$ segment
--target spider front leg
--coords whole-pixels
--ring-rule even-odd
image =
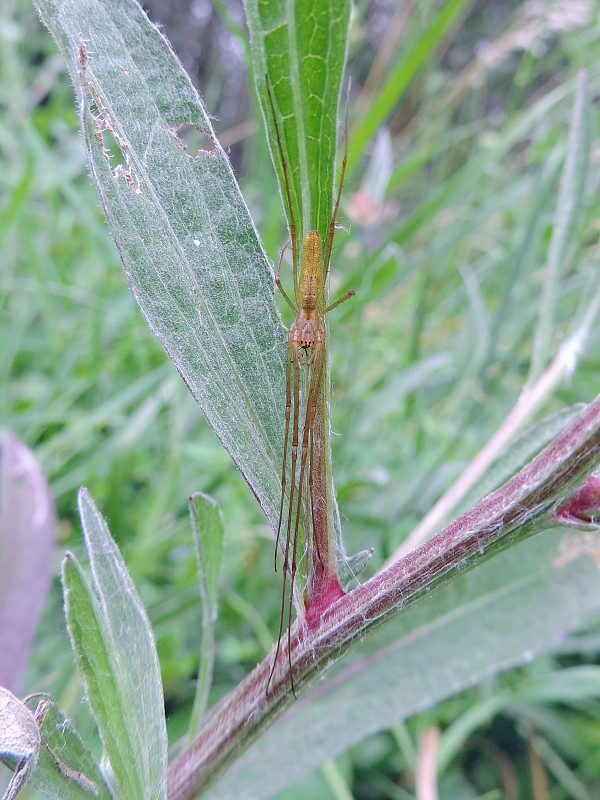
[[[288,245],[286,244],[281,250],[279,255],[276,275],[275,278],[275,283],[287,303],[296,317],[297,313],[297,308],[290,298],[286,291],[285,291],[281,282],[280,272],[281,270],[281,265],[285,251]],[[295,263],[295,257],[294,260],[294,281],[295,279],[295,274],[296,270]],[[292,241],[292,247],[296,246]]]

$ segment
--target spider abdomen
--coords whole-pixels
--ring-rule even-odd
[[[302,252],[302,258],[297,299],[300,307],[304,309],[316,309],[322,301],[324,282],[324,272],[321,237],[316,230],[310,230],[304,238]]]

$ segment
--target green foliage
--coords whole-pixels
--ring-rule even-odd
[[[253,798],[266,797],[323,763],[323,753],[336,757],[363,739],[367,733],[388,728],[445,698],[485,681],[492,663],[507,667],[529,661],[538,653],[546,651],[557,632],[583,624],[598,604],[597,569],[593,563],[577,561],[558,571],[554,558],[561,534],[555,531],[515,547],[468,574],[455,576],[454,580],[404,612],[340,661],[314,693],[290,709],[283,720],[260,738],[260,742],[243,755],[207,795],[212,800],[233,800],[243,783]],[[497,705],[482,703],[477,714],[469,714],[470,734],[511,703],[516,709],[521,691],[500,691]],[[457,743],[458,731],[451,728],[442,740],[440,756],[446,766],[467,737]],[[548,697],[560,697],[559,678],[541,674],[540,683],[548,687]],[[600,685],[593,686],[594,671],[588,674],[583,694],[600,692]],[[531,689],[524,687],[522,692],[529,697]],[[462,716],[456,725],[468,723]],[[267,787],[263,776],[270,775]]]
[[[166,798],[167,743],[162,686],[154,639],[146,614],[104,520],[85,490],[81,490],[78,498],[87,553],[90,559],[90,583],[75,558],[67,556],[63,565],[66,619],[77,664],[110,766],[111,793],[116,799],[133,800]]]
[[[334,462],[349,549],[375,546],[374,570],[389,555],[482,446],[513,405],[529,373],[560,172],[563,165],[577,69],[589,66],[590,95],[598,93],[596,62],[598,36],[594,21],[558,30],[542,19],[528,49],[516,35],[531,30],[524,16],[497,18],[497,28],[480,16],[467,16],[460,28],[449,14],[462,4],[444,4],[453,28],[440,30],[436,4],[429,4],[398,33],[390,61],[365,95],[351,97],[349,142],[355,180],[364,166],[365,182],[347,186],[343,210],[352,221],[352,236],[337,236],[331,282],[358,289],[357,303],[340,311],[333,326]],[[2,98],[9,111],[2,118],[2,190],[9,210],[0,221],[3,342],[0,354],[4,421],[36,449],[50,477],[63,519],[71,517],[73,488],[86,481],[108,517],[149,609],[157,636],[173,738],[180,734],[192,699],[199,631],[194,560],[184,498],[199,487],[220,497],[226,529],[214,699],[230,687],[265,654],[265,618],[274,632],[278,609],[278,585],[272,574],[272,544],[260,513],[148,334],[125,290],[78,147],[69,87],[30,11],[17,6],[14,20],[22,38],[3,40]],[[574,785],[595,796],[598,778],[594,736],[600,711],[590,698],[592,682],[572,682],[575,699],[567,711],[548,706],[565,695],[532,693],[528,705],[486,704],[486,698],[522,681],[525,693],[540,671],[560,677],[563,660],[593,656],[599,649],[594,630],[506,677],[490,680],[365,746],[384,753],[377,776],[397,789],[397,773],[415,770],[414,754],[425,724],[449,725],[440,786],[482,787],[495,772],[488,762],[485,777],[468,770],[478,744],[471,732],[500,747],[503,731],[492,727],[492,714],[513,725],[511,759],[519,779],[527,786],[526,733],[534,726],[549,747],[540,750],[557,798],[575,796]],[[565,336],[584,296],[593,296],[597,282],[598,177],[592,165],[586,201],[556,281],[550,353]],[[248,157],[242,185],[258,216],[271,258],[285,239],[280,203],[274,203],[263,160]],[[543,413],[591,398],[597,391],[598,340],[591,338],[571,381],[546,403]],[[31,676],[58,674],[52,691],[60,697],[68,682],[70,665],[54,619],[48,619]],[[350,71],[357,69],[356,88],[364,85],[362,66],[373,57],[361,19],[353,27]],[[488,62],[472,57],[474,42],[489,38],[504,55]],[[442,47],[421,47],[437,33],[447,48],[451,34],[458,37],[447,59]],[[506,587],[517,581],[518,569],[498,561]],[[35,83],[41,76],[53,91],[41,106]],[[274,431],[281,427],[282,403],[268,405]],[[528,634],[517,606],[507,622]],[[537,612],[546,624],[556,602],[550,598]],[[270,493],[276,498],[278,457],[273,455]],[[399,73],[411,74],[412,86],[389,83]],[[444,665],[442,645],[431,650],[430,661]],[[390,140],[384,121],[395,108]],[[355,753],[357,769],[364,768],[364,753]],[[260,306],[273,308],[267,291]],[[551,553],[546,553],[548,575],[552,577]],[[476,721],[468,712],[483,706]],[[459,615],[469,609],[456,600]],[[389,102],[390,86],[400,87]]]
[[[213,134],[209,118],[182,67],[135,5],[117,2],[113,6],[88,0],[75,3],[39,4],[40,14],[61,46],[82,104],[82,121],[91,168],[130,286],[146,319],[190,389],[212,427],[256,495],[272,523],[277,517],[279,493],[278,471],[282,452],[281,422],[271,410],[282,403],[283,334],[272,299],[272,275],[226,157]],[[186,147],[184,135],[190,128],[201,136],[201,146],[193,153]],[[90,18],[95,21],[86,38],[81,34]]]
[[[213,677],[215,654],[215,642],[214,627],[218,617],[218,586],[221,565],[223,542],[223,528],[219,510],[214,500],[205,494],[197,493],[190,498],[189,504],[192,530],[195,544],[198,570],[199,591],[202,608],[202,629],[200,641],[198,674],[196,696],[190,722],[189,731],[190,739],[196,734],[207,704]]]
[[[249,28],[253,67],[273,161],[277,168],[284,207],[288,213],[281,160],[279,154],[272,109],[268,99],[266,77],[270,84],[284,157],[286,161],[292,206],[300,240],[310,228],[319,231],[322,241],[327,240],[332,212],[332,188],[334,181],[338,133],[338,109],[345,62],[350,10],[350,0],[334,0],[325,4],[315,0],[299,3],[246,1],[245,7]]]
[[[15,771],[2,800],[13,800],[19,796],[25,780],[29,780],[47,799],[56,800],[83,800],[93,795],[101,800],[110,800],[110,795],[95,760],[78,735],[71,724],[48,695],[35,694],[20,701],[3,687],[0,690],[0,716],[2,723],[0,739],[0,753],[3,759]],[[34,703],[38,704],[34,712],[28,707]]]
[[[105,778],[100,769],[94,756],[80,738],[72,723],[53,702],[42,697],[36,711],[42,743],[38,764],[31,784],[41,791],[45,797],[55,800],[89,800],[91,795],[103,800],[112,800]],[[36,702],[35,695],[29,702]]]
[[[440,12],[432,14],[421,22],[416,15],[413,21],[413,29],[407,32],[406,39],[408,45],[395,65],[389,72],[365,114],[355,127],[348,156],[349,173],[353,171],[361,155],[371,139],[401,100],[404,94],[422,69],[427,67],[436,51],[443,48],[444,40],[458,23],[461,17],[472,4],[472,0],[450,0],[444,3]]]

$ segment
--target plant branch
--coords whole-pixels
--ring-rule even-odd
[[[296,623],[291,636],[291,659],[296,693],[303,690],[356,640],[448,579],[455,569],[469,568],[512,544],[554,524],[552,514],[600,461],[600,395],[580,413],[550,445],[501,488],[493,492],[427,542],[342,598],[323,614],[319,625],[312,632]],[[170,770],[169,800],[191,800],[216,780],[232,760],[289,706],[294,699],[289,693],[288,658],[284,651],[274,672],[268,698],[264,691],[270,668],[270,657],[261,663],[247,679],[215,708],[204,729],[189,749],[173,763]]]

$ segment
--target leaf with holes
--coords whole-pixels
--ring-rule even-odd
[[[203,104],[165,39],[136,3],[119,0],[38,0],[39,12],[64,53],[77,92],[92,173],[130,285],[145,318],[181,374],[213,428],[249,484],[271,522],[275,521],[279,503],[283,429],[280,409],[284,409],[284,334],[273,299],[273,276],[226,156],[216,139]]]

